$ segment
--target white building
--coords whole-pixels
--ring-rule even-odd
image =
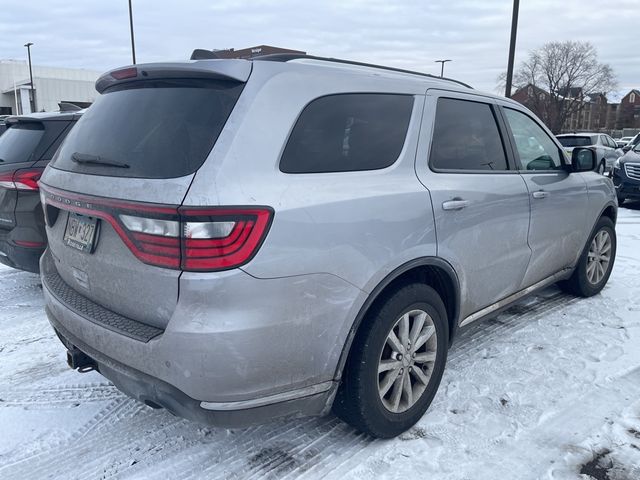
[[[58,110],[58,102],[65,102],[77,103],[83,106],[94,101],[97,94],[94,87],[95,82],[102,72],[80,69],[53,67],[48,67],[32,65],[33,76],[35,111],[53,111]],[[0,60],[0,115],[32,113],[32,109],[29,100],[30,81],[28,63],[24,61],[8,60]]]

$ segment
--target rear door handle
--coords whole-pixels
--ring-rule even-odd
[[[539,191],[533,192],[532,196],[537,199],[541,199],[546,198],[549,196],[549,192],[541,190]]]
[[[453,199],[455,200],[446,201],[442,203],[442,206],[443,210],[459,210],[464,208],[468,206],[469,205],[469,201],[460,199]]]

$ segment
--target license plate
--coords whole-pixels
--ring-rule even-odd
[[[97,228],[97,218],[81,215],[74,213],[70,213],[68,218],[64,236],[64,242],[66,245],[81,251],[90,253],[93,251],[95,236]]]

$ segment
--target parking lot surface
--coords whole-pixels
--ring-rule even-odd
[[[611,279],[600,296],[580,300],[551,287],[520,303],[494,319],[475,324],[462,333],[452,348],[440,389],[429,411],[414,428],[394,440],[371,440],[332,416],[279,421],[242,430],[214,429],[179,419],[164,411],[153,410],[125,396],[97,373],[80,374],[67,368],[64,350],[45,318],[39,277],[0,266],[0,479],[48,478],[63,479],[126,478],[188,479],[305,478],[311,479],[416,478],[478,479],[515,478],[640,478],[640,201],[620,209],[618,221],[618,254]]]

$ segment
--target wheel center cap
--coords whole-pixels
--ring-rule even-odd
[[[411,362],[411,358],[407,355],[404,355],[402,359],[402,363],[405,368],[409,366],[410,366]]]

